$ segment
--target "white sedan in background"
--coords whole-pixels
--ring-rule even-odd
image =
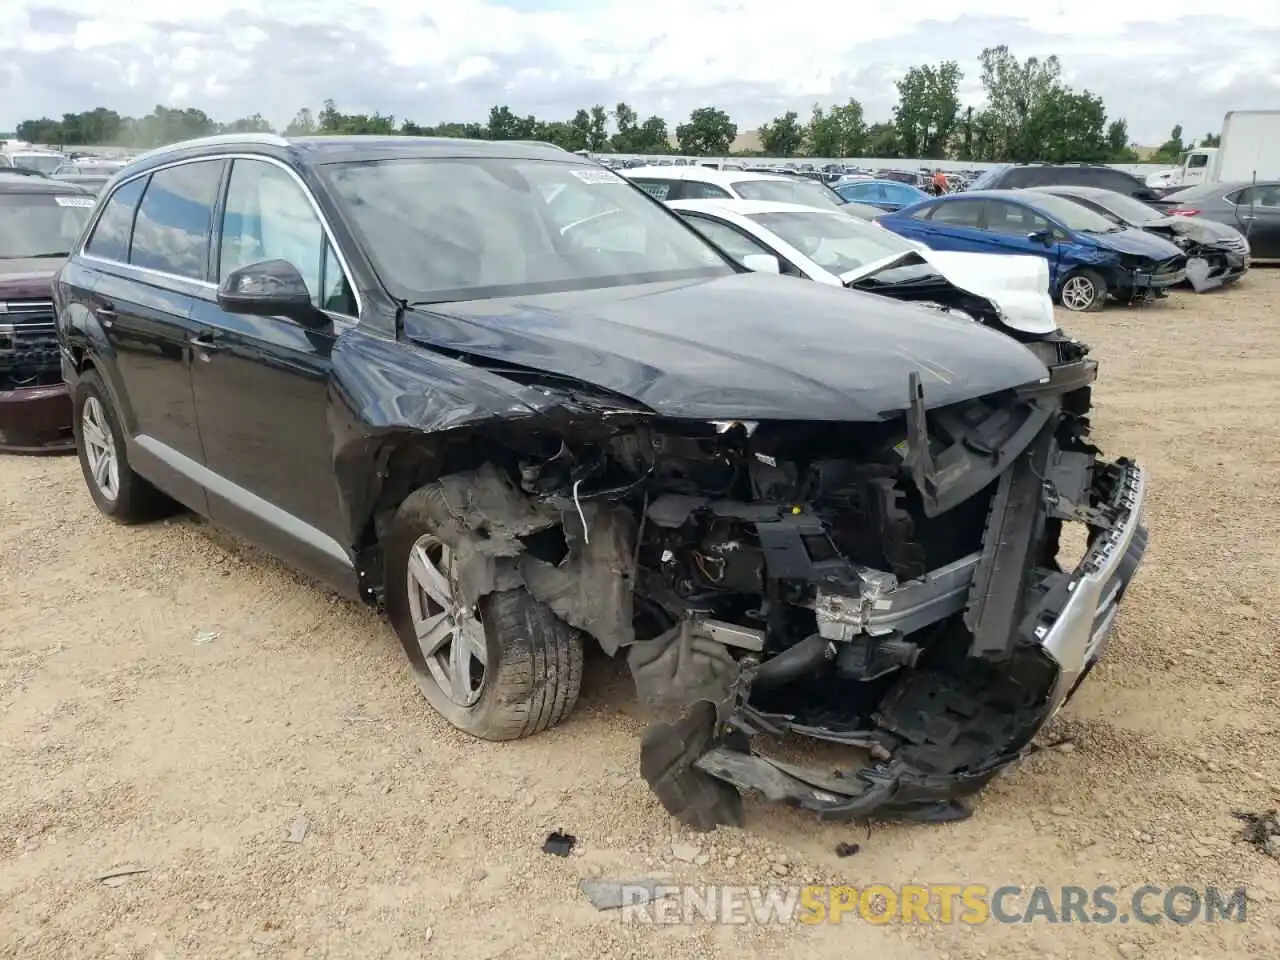
[[[667,205],[730,257],[749,269],[786,274],[826,284],[941,306],[967,316],[1037,337],[1058,331],[1050,295],[1047,263],[1042,257],[994,254],[935,251],[874,224],[852,218],[835,209],[823,209],[782,202],[728,199],[671,201]],[[978,316],[984,300],[996,315]]]

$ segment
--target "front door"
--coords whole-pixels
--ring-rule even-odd
[[[1239,228],[1248,238],[1252,256],[1256,259],[1274,260],[1280,258],[1280,184],[1259,184],[1245,189],[1232,198],[1236,203],[1236,214]]]
[[[209,489],[209,514],[332,585],[351,588],[354,572],[347,548],[334,465],[335,443],[329,421],[331,356],[337,337],[354,326],[356,310],[351,290],[307,190],[287,169],[267,160],[236,158],[232,166],[223,207],[220,248],[215,255],[215,275],[220,279],[236,268],[276,258],[290,261],[307,281],[317,308],[330,316],[328,330],[308,330],[285,318],[229,314],[208,301],[198,306],[194,318],[204,330],[209,346],[197,349],[193,363],[193,385],[207,463],[214,476]]]

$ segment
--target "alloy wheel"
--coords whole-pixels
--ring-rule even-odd
[[[1082,311],[1088,309],[1093,303],[1097,295],[1096,287],[1087,277],[1077,276],[1068,279],[1063,286],[1061,297],[1064,306],[1073,311]]]
[[[115,502],[119,493],[119,461],[115,441],[101,403],[96,396],[89,396],[84,402],[81,419],[81,427],[85,454],[93,481],[102,497],[109,502]]]
[[[410,551],[406,572],[410,616],[425,665],[435,683],[449,699],[461,706],[471,707],[479,700],[484,687],[487,664],[487,650],[485,628],[477,608],[463,601],[457,578],[457,567],[455,553],[434,535],[426,534],[419,538]]]

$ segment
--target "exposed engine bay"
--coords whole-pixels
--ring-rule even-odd
[[[1187,256],[1186,276],[1194,291],[1200,294],[1238,280],[1248,271],[1251,261],[1248,240],[1230,228],[1188,217],[1170,216],[1161,219],[1144,223],[1142,228],[1153,234],[1165,237],[1181,249]]]
[[[1065,340],[1041,345],[1059,360],[1049,381],[932,410],[918,373],[903,384],[906,413],[870,423],[687,422],[628,415],[594,418],[579,433],[554,442],[530,439],[512,471],[491,463],[456,487],[461,520],[482,534],[468,580],[474,593],[521,582],[564,621],[594,637],[607,654],[625,653],[642,703],[675,717],[652,724],[642,740],[641,772],[669,812],[700,830],[743,820],[742,791],[750,790],[830,816],[943,820],[969,815],[961,800],[1022,754],[1101,654],[1116,608],[1145,551],[1142,468],[1127,461],[1104,463],[1088,440],[1089,383],[1096,369],[1081,346]],[[863,758],[838,771],[810,769],[763,755],[752,744],[758,735],[800,735],[847,746]],[[1071,570],[1058,565],[1060,533],[1070,521],[1087,526],[1088,552]]]

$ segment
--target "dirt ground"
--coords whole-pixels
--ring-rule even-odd
[[[1101,360],[1094,433],[1106,452],[1137,456],[1149,467],[1151,546],[1106,660],[1044,739],[1071,743],[1036,753],[985,792],[972,819],[954,825],[850,828],[748,800],[748,827],[701,837],[676,830],[637,774],[637,737],[644,724],[624,670],[605,660],[590,664],[582,704],[562,728],[505,746],[474,742],[446,727],[420,699],[390,630],[374,615],[295,576],[259,551],[189,517],[127,530],[95,513],[74,459],[0,458],[0,957],[20,958],[443,957],[452,958],[841,958],[1199,958],[1280,956],[1280,862],[1237,840],[1232,808],[1264,809],[1280,802],[1280,664],[1275,633],[1280,616],[1280,271],[1257,271],[1234,290],[1063,320]],[[938,882],[1023,885],[1249,887],[1246,923],[899,925],[639,925],[593,908],[578,889],[579,879],[658,877],[703,884]],[[579,837],[578,852],[563,859],[541,853],[542,838],[559,826]],[[148,871],[103,883],[99,876],[124,865]],[[834,855],[843,840],[862,845],[856,857]]]

